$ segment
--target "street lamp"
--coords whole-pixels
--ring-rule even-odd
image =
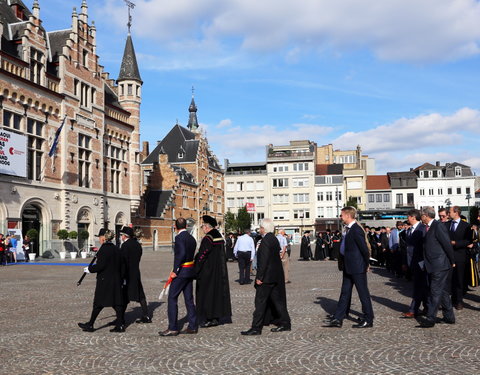
[[[340,227],[340,223],[339,204],[339,198],[338,185],[336,188],[336,199],[337,217],[337,229],[338,231]]]
[[[171,234],[172,250],[173,253],[174,249],[174,241],[175,243],[174,237],[175,229],[174,231],[173,223],[175,220],[175,209],[176,205],[175,198],[175,193],[173,193],[173,197],[169,204],[167,205],[171,208],[172,212],[172,225]]]
[[[465,198],[467,199],[468,205],[468,211],[470,211],[470,199],[472,199],[472,198],[471,194],[467,194]]]

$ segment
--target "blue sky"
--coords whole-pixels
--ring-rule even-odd
[[[141,140],[151,141],[151,148],[177,121],[186,126],[192,86],[194,86],[199,120],[206,133],[212,149],[222,164],[224,158],[236,162],[265,160],[265,144],[285,144],[294,139],[310,139],[321,145],[331,143],[338,149],[354,148],[359,143],[365,153],[377,159],[377,174],[408,169],[426,162],[464,162],[480,172],[479,136],[480,132],[480,3],[475,0],[340,0],[333,2],[329,0],[137,0],[133,15],[132,35],[144,84],[142,110]],[[89,0],[89,19],[96,23],[100,62],[112,76],[117,78],[127,32],[127,9],[122,0]],[[47,30],[63,29],[71,27],[71,13],[74,6],[80,11],[81,0],[40,0],[41,17]],[[24,2],[31,7],[32,0]]]

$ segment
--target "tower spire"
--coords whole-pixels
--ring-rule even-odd
[[[198,109],[197,109],[194,98],[194,93],[195,89],[192,85],[192,99],[189,108],[189,119],[187,127],[190,131],[195,132],[196,132],[199,126],[197,117],[196,113]]]

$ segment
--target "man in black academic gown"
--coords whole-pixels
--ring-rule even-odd
[[[143,252],[142,247],[134,236],[133,228],[125,226],[120,230],[122,245],[120,246],[126,269],[126,282],[124,308],[125,311],[129,302],[132,301],[139,302],[142,310],[142,318],[135,321],[138,323],[151,323],[152,321],[148,313],[147,303],[141,279],[140,266],[140,262]]]
[[[302,237],[301,241],[300,258],[303,258],[303,260],[308,260],[313,259],[310,242],[310,231],[305,231],[303,236]]]
[[[96,263],[84,268],[84,272],[89,273],[97,273],[96,284],[92,311],[90,320],[85,323],[78,323],[78,325],[83,331],[90,332],[94,332],[94,322],[104,307],[113,307],[116,313],[115,327],[109,332],[125,332],[123,297],[123,290],[122,257],[119,249],[112,242],[115,236],[112,231],[101,228],[98,235],[101,246],[97,253],[97,258]]]
[[[216,228],[217,222],[212,216],[204,215],[202,226],[205,235],[201,242],[199,250],[195,257],[195,268],[197,280],[196,287],[196,296],[197,318],[201,328],[213,327],[223,323],[230,323],[232,314],[228,274],[225,255],[225,242],[219,231]]]
[[[263,237],[257,251],[257,271],[255,283],[256,292],[255,297],[255,309],[253,316],[252,324],[249,330],[241,332],[242,335],[260,335],[262,331],[263,326],[272,323],[278,326],[271,329],[272,332],[291,331],[291,323],[287,308],[285,284],[285,280],[281,261],[279,254],[281,248],[278,240],[273,233],[275,227],[272,219],[264,219],[260,227],[260,233]]]

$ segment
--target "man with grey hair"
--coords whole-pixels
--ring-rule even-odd
[[[257,270],[255,284],[256,291],[255,300],[255,309],[253,316],[252,324],[249,330],[240,332],[243,335],[260,335],[264,325],[268,325],[272,323],[277,326],[270,330],[273,332],[291,331],[291,321],[287,309],[285,283],[284,275],[281,262],[279,255],[281,249],[278,240],[273,233],[274,229],[274,222],[270,219],[265,219],[261,222],[260,229],[260,234],[262,238],[258,247],[257,254]]]
[[[435,209],[432,207],[424,207],[421,212],[421,220],[426,226],[426,233],[424,239],[424,261],[421,267],[426,269],[428,274],[429,288],[429,292],[427,306],[427,315],[424,321],[420,322],[420,327],[425,328],[429,328],[435,326],[437,312],[440,305],[442,306],[443,318],[444,322],[450,324],[455,324],[455,318],[449,294],[450,287],[448,283],[452,269],[455,265],[454,253],[447,230],[444,224],[435,220]]]

